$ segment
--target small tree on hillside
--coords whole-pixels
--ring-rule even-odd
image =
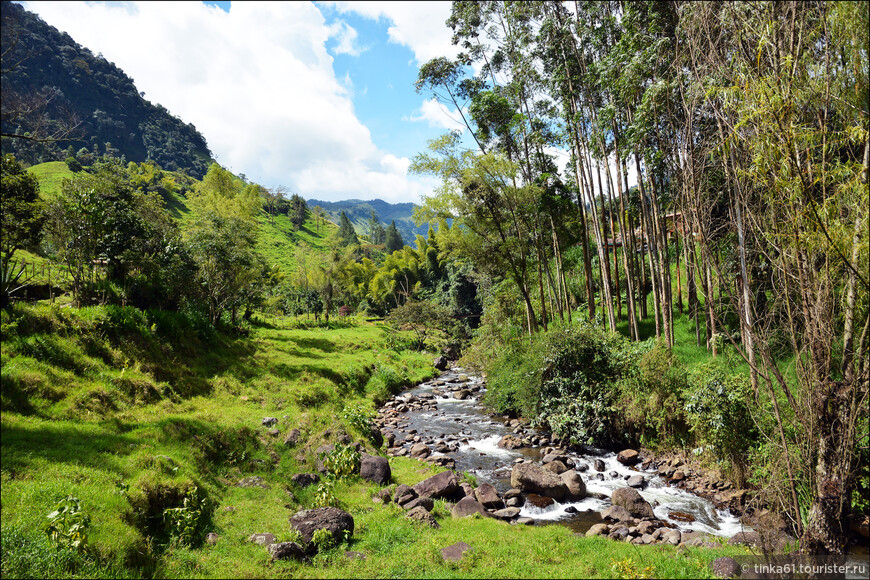
[[[437,332],[444,332],[451,320],[450,314],[448,309],[434,302],[426,301],[408,300],[407,302],[391,311],[387,318],[389,324],[399,330],[412,330],[415,334],[414,347],[418,350],[423,350],[427,340]]]
[[[393,220],[386,230],[385,239],[385,249],[388,254],[392,253],[395,251],[400,250],[404,247],[404,243],[400,233],[399,233]]]

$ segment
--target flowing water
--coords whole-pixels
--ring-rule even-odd
[[[437,410],[402,413],[407,422],[403,429],[425,438],[442,441],[453,450],[443,453],[455,460],[455,469],[473,474],[479,483],[490,482],[501,494],[510,488],[510,473],[514,463],[523,460],[539,461],[543,448],[537,447],[510,450],[499,448],[497,444],[503,436],[512,432],[501,417],[488,415],[479,401],[486,389],[482,377],[469,373],[461,386],[472,391],[472,397],[462,400],[455,398],[449,388],[458,384],[462,369],[454,368],[444,373],[435,380],[424,383],[404,393],[400,397],[420,396],[437,404]],[[611,506],[609,499],[612,490],[626,485],[627,476],[642,474],[648,483],[646,488],[638,491],[653,506],[656,517],[673,524],[683,531],[697,531],[727,537],[746,529],[730,512],[718,510],[710,501],[669,485],[654,472],[624,466],[616,460],[616,454],[601,450],[588,449],[586,454],[566,452],[577,467],[583,464],[590,466],[582,474],[589,496],[580,502],[559,503],[543,508],[534,507],[528,501],[523,507],[519,517],[532,517],[540,523],[560,523],[582,533],[601,519],[597,512]],[[604,462],[604,471],[597,471],[592,465],[597,458]],[[405,446],[410,447],[414,441],[406,439]]]

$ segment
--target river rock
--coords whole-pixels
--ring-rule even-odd
[[[580,501],[586,497],[586,487],[584,481],[578,472],[572,470],[568,470],[561,474],[560,476],[567,489],[565,499],[569,501]]]
[[[391,468],[387,459],[383,457],[368,455],[370,454],[362,454],[360,468],[360,477],[364,479],[380,485],[385,485],[389,483],[392,477],[391,472]]]
[[[626,484],[630,487],[638,489],[642,489],[646,486],[646,482],[645,478],[641,475],[634,475],[629,477]]]
[[[587,531],[585,535],[589,537],[600,535],[604,535],[608,534],[610,530],[610,526],[605,523],[600,523],[592,525]]]
[[[606,468],[606,466],[603,460],[599,459],[594,459],[593,461],[593,465],[596,471],[600,472],[604,472]]]
[[[504,506],[504,504],[497,491],[491,484],[483,483],[475,491],[475,498],[486,508],[493,508],[498,509]]]
[[[448,363],[447,359],[443,356],[438,356],[433,362],[434,368],[440,371],[443,371],[447,369]]]
[[[539,495],[534,493],[529,493],[526,497],[526,503],[535,507],[542,509],[552,506],[556,502],[553,498],[546,496]]]
[[[283,542],[269,544],[267,548],[272,560],[303,560],[306,554],[303,548],[298,544],[294,542]]]
[[[407,512],[406,518],[413,520],[422,522],[434,529],[439,529],[440,526],[432,514],[422,506],[417,506]]]
[[[554,460],[544,465],[544,468],[558,475],[562,474],[568,471],[569,468],[560,460]]]
[[[635,450],[631,449],[627,449],[620,452],[617,456],[617,461],[627,466],[631,466],[637,464],[640,460],[639,453]]]
[[[430,448],[426,444],[422,443],[417,443],[410,448],[410,455],[415,458],[422,459],[428,457],[432,452]]]
[[[471,497],[465,497],[455,504],[451,511],[452,518],[461,518],[470,516],[475,513],[478,513],[485,517],[489,517],[489,514],[481,503]]]
[[[430,497],[434,499],[443,498],[450,496],[460,490],[458,477],[454,471],[444,471],[418,483],[413,488],[419,497]]]
[[[523,447],[523,442],[518,438],[509,434],[502,437],[498,443],[498,447],[510,450],[518,448]]]
[[[532,463],[523,463],[513,465],[511,476],[511,486],[525,492],[532,492],[551,497],[557,500],[562,500],[567,492],[567,487],[564,481],[556,474]]]
[[[453,393],[454,399],[461,400],[469,399],[472,395],[470,389],[461,389]]]
[[[298,512],[290,518],[290,527],[300,532],[307,553],[316,553],[317,547],[312,541],[314,532],[321,529],[326,529],[331,533],[335,542],[340,543],[344,541],[346,534],[352,535],[354,530],[354,519],[350,514],[338,508],[332,507],[322,507]]]
[[[684,480],[686,476],[685,475],[684,471],[680,470],[676,470],[673,474],[671,478],[672,483],[673,482],[678,482]]]
[[[674,529],[667,529],[660,535],[661,542],[677,546],[681,541],[681,531]]]
[[[688,523],[691,523],[695,521],[695,517],[690,514],[684,512],[676,511],[671,511],[667,514],[669,518],[677,521]]]
[[[376,492],[372,497],[372,501],[376,503],[387,504],[392,501],[390,489],[381,489]]]
[[[496,518],[506,520],[510,520],[518,516],[521,510],[520,508],[516,507],[508,507],[503,509],[498,510],[492,513],[492,516]]]
[[[630,521],[632,517],[628,510],[621,506],[611,506],[601,512],[601,517],[604,519],[609,519],[615,521]]]
[[[634,488],[626,487],[615,489],[611,496],[612,505],[624,507],[634,518],[655,518],[652,507]]]

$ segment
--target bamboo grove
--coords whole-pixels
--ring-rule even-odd
[[[753,397],[769,402],[774,415],[771,432],[787,479],[771,483],[808,551],[838,553],[844,549],[844,517],[862,451],[867,449],[868,337],[868,2],[653,2],[454,2],[448,23],[462,52],[457,59],[437,58],[422,66],[416,88],[445,104],[465,126],[473,148],[464,148],[458,131],[433,142],[411,165],[414,172],[440,177],[440,187],[422,204],[420,220],[451,218],[465,227],[464,251],[481,271],[502,272],[513,284],[528,336],[580,313],[614,331],[624,321],[633,340],[642,337],[638,324],[653,319],[656,337],[674,346],[674,311],[693,317],[696,341],[716,354],[723,343],[733,344],[751,368]],[[561,175],[555,161],[557,151],[570,153]]]

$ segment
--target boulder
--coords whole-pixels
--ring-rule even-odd
[[[720,557],[711,562],[710,567],[715,577],[722,578],[731,578],[740,576],[742,569],[741,565],[735,560],[729,557]]]
[[[332,535],[335,542],[340,543],[344,541],[347,535],[352,535],[354,530],[354,519],[350,514],[338,508],[332,507],[322,507],[298,512],[290,518],[290,527],[300,532],[307,553],[316,553],[317,547],[312,541],[314,532],[321,529],[328,530]]]
[[[448,360],[443,356],[439,356],[433,361],[433,365],[436,370],[443,371],[447,369],[448,364]]]
[[[216,545],[218,541],[219,537],[216,533],[212,532],[208,534],[207,535],[205,541],[208,545]]]
[[[362,454],[360,468],[360,474],[361,478],[381,485],[387,485],[392,479],[391,470],[388,460],[382,457],[366,454]]]
[[[504,504],[497,491],[491,484],[484,483],[475,490],[475,498],[486,508],[493,508],[498,509],[504,506]]]
[[[632,475],[627,481],[627,486],[638,489],[642,489],[646,486],[646,482],[645,478],[641,475]]]
[[[381,489],[376,492],[372,497],[372,501],[376,503],[387,504],[392,501],[391,492],[389,489]]]
[[[496,518],[506,520],[510,520],[518,516],[521,510],[520,508],[516,507],[510,507],[499,510],[492,513],[492,516]]]
[[[306,556],[305,552],[301,546],[294,542],[283,542],[281,543],[275,543],[268,545],[267,549],[270,555],[272,560],[303,560]]]
[[[611,506],[601,512],[602,518],[620,522],[629,521],[633,518],[632,517],[628,510],[621,506]]]
[[[560,476],[567,489],[564,500],[572,501],[580,501],[586,497],[586,486],[580,474],[573,470],[569,470],[562,473]]]
[[[682,470],[678,470],[673,473],[671,480],[673,482],[677,482],[681,481],[685,479],[685,474]]]
[[[681,541],[681,531],[674,529],[667,529],[660,535],[661,542],[677,546]]]
[[[611,496],[611,501],[614,506],[619,506],[623,507],[634,517],[639,519],[644,518],[655,518],[652,507],[635,489],[628,487],[624,487],[614,490]]]
[[[453,393],[453,398],[459,400],[463,400],[467,399],[471,397],[471,391],[468,389],[461,389]]]
[[[410,455],[415,458],[422,459],[428,457],[432,452],[430,448],[426,444],[422,443],[415,443],[410,449]]]
[[[562,500],[567,492],[567,487],[564,481],[556,474],[532,463],[523,463],[513,465],[511,476],[511,486],[525,492],[532,492],[551,497],[557,500]]]
[[[513,435],[508,434],[502,437],[498,443],[498,447],[510,450],[522,447],[523,445],[523,441]]]
[[[532,493],[531,493],[526,496],[526,503],[537,508],[542,509],[552,506],[556,502],[553,498]]]
[[[412,520],[422,522],[435,529],[439,529],[440,526],[431,513],[422,506],[417,506],[408,511],[405,517]]]
[[[267,546],[276,543],[276,535],[269,533],[255,533],[248,537],[248,541],[254,543]]]
[[[585,535],[589,537],[600,535],[605,535],[609,533],[610,527],[607,523],[600,523],[592,525],[587,531]]]
[[[275,417],[264,417],[262,420],[262,425],[268,427],[270,427],[278,423],[278,419]]]
[[[617,461],[627,466],[631,466],[637,464],[640,460],[639,453],[635,450],[631,449],[627,449],[620,452],[617,456]]]
[[[481,503],[470,497],[465,497],[454,505],[451,511],[452,517],[457,518],[469,517],[475,513],[478,513],[485,517],[489,517],[489,514]]]
[[[457,542],[457,543],[444,548],[440,551],[443,559],[446,561],[457,561],[461,560],[465,552],[471,550],[471,547],[467,544],[463,542]]]
[[[544,465],[544,469],[546,469],[558,475],[562,474],[568,471],[569,469],[562,461],[558,460],[554,460]]]
[[[418,483],[413,488],[416,493],[419,497],[429,497],[435,499],[447,497],[455,493],[460,489],[458,476],[452,471],[444,471]]]
[[[319,475],[314,473],[299,473],[291,476],[291,481],[296,485],[302,488],[304,488],[314,484],[320,481]]]
[[[402,508],[409,511],[417,507],[422,507],[427,511],[431,512],[434,507],[434,500],[431,498],[415,498],[408,502],[402,504]]]
[[[417,492],[411,487],[401,483],[396,489],[393,497],[395,502],[400,505],[407,503],[419,496]]]
[[[293,428],[285,437],[283,443],[287,447],[295,447],[299,441],[301,435],[301,431],[297,428]]]
[[[603,460],[599,459],[595,459],[593,462],[593,465],[596,471],[600,472],[604,472],[606,468],[606,466]]]

